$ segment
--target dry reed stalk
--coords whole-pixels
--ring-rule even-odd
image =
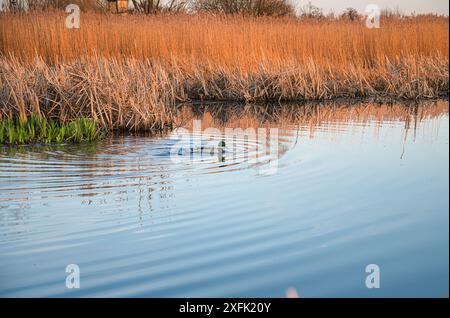
[[[193,15],[129,16],[125,17],[88,13],[82,15],[81,30],[69,30],[64,27],[65,15],[54,12],[24,14],[0,14],[0,65],[1,115],[38,113],[66,122],[77,117],[84,116],[99,120],[103,126],[113,129],[157,129],[172,125],[174,108],[177,103],[195,100],[257,102],[303,100],[329,100],[340,98],[414,99],[448,97],[448,18],[437,17],[389,18],[382,22],[382,30],[367,29],[363,23],[344,20],[305,21],[292,18],[252,18]]]
[[[366,69],[389,60],[395,62],[405,56],[424,57],[440,57],[448,60],[448,51],[449,47],[448,18],[436,17],[384,18],[380,29],[368,29],[363,21],[333,20],[303,20],[292,18],[272,18],[266,17],[254,18],[202,15],[121,16],[90,13],[83,13],[81,17],[81,29],[71,30],[65,27],[65,15],[57,12],[23,14],[0,14],[0,51],[2,55],[15,57],[23,61],[34,61],[36,55],[48,63],[57,63],[89,56],[160,60],[183,62],[187,65],[200,62],[218,64],[224,67],[240,67],[244,72],[258,67],[265,62],[275,67],[282,67],[286,64],[303,64],[313,60],[315,64],[338,66],[350,63]]]
[[[329,100],[340,98],[410,99],[443,97],[448,95],[448,73],[447,64],[438,59],[426,58],[417,62],[406,60],[399,64],[386,63],[368,71],[359,70],[354,66],[340,67],[336,72],[329,68],[324,68],[311,63],[302,67],[287,67],[288,71],[282,72],[271,70],[269,66],[263,67],[252,73],[243,74],[238,70],[227,70],[212,66],[191,66],[192,71],[188,71],[175,64],[157,64],[147,61],[106,59],[102,58],[75,61],[51,66],[40,60],[30,64],[24,64],[14,60],[1,58],[0,63],[1,111],[4,115],[13,114],[25,116],[31,113],[39,113],[66,122],[78,117],[89,117],[100,121],[104,127],[126,129],[151,129],[162,128],[172,124],[173,112],[177,103],[195,100],[260,102],[275,101],[312,100]]]

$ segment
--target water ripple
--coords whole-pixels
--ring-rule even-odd
[[[0,296],[283,296],[287,287],[295,287],[303,296],[372,296],[363,284],[365,264],[378,263],[389,278],[377,296],[442,295],[448,287],[448,226],[448,110],[438,116],[423,119],[412,133],[404,120],[359,119],[310,123],[303,121],[280,126],[275,146],[270,139],[232,137],[221,134],[204,135],[181,130],[157,137],[117,136],[94,144],[0,148]],[[80,265],[82,289],[70,290],[65,288],[65,266],[73,263]],[[413,276],[417,278],[416,287],[401,287]],[[408,271],[402,273],[401,266],[408,266]],[[268,166],[276,169],[267,174]]]

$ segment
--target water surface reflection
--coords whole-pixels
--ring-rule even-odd
[[[248,138],[225,142],[235,146],[222,156],[211,155],[195,150],[174,158],[169,154],[180,133],[168,132],[151,136],[116,136],[95,144],[0,148],[0,296],[283,296],[287,287],[294,287],[304,296],[446,296],[448,290],[448,102],[441,101],[423,105],[387,105],[357,104],[259,106],[251,105],[212,105],[181,108],[176,124],[197,143],[200,139],[193,120],[201,120],[200,132],[212,126],[221,134],[227,128],[278,128],[276,155],[264,149],[268,139]],[[382,270],[382,289],[370,290],[365,287],[365,265],[377,263]],[[82,288],[78,290],[65,289],[65,266],[71,263],[80,265]],[[276,174],[262,174],[260,169],[278,160]]]

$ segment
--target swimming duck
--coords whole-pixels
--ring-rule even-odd
[[[193,147],[189,147],[189,151],[187,151],[191,154],[198,153],[202,155],[202,154],[210,152],[208,153],[212,156],[215,152],[215,147],[211,147],[206,145],[199,145],[201,146]],[[225,150],[226,144],[224,140],[223,140],[218,143],[217,150],[219,155],[220,154],[224,154]],[[183,155],[185,152],[183,148],[180,148],[178,152],[179,155]]]

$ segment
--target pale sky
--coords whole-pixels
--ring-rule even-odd
[[[309,2],[313,5],[324,9],[324,13],[328,13],[332,9],[335,13],[339,13],[349,7],[356,8],[359,12],[364,13],[366,5],[371,4],[376,4],[381,8],[389,8],[394,9],[398,7],[403,14],[409,14],[413,12],[420,13],[436,13],[445,15],[449,15],[449,0],[292,0],[292,2],[303,6]]]

